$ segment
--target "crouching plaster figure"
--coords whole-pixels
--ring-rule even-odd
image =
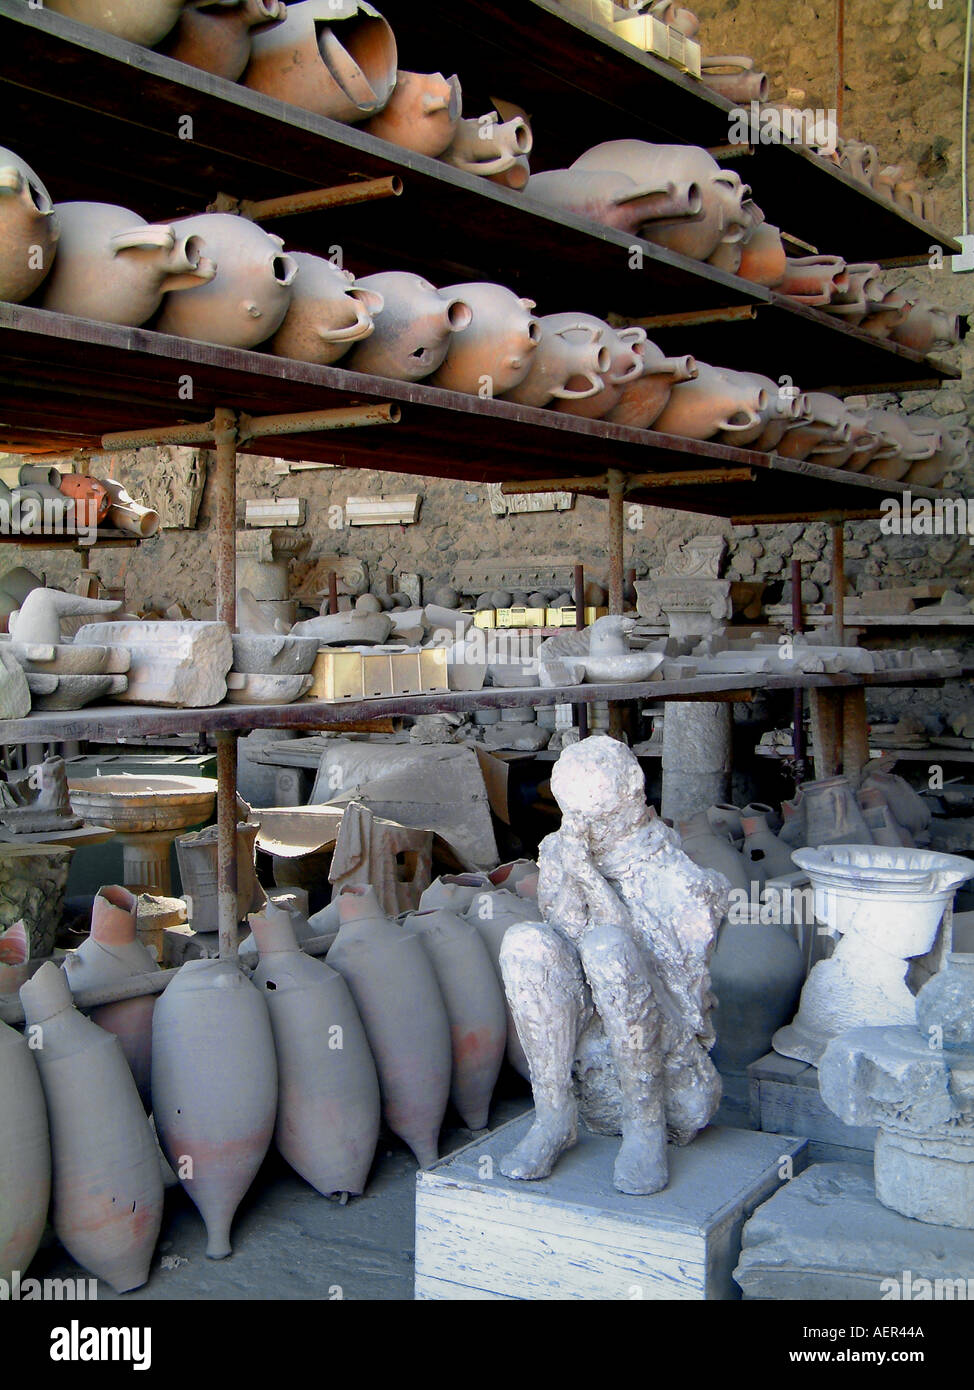
[[[499,1165],[510,1179],[539,1179],[549,1175],[560,1154],[577,1142],[578,1114],[596,1132],[623,1135],[613,1174],[618,1191],[650,1195],[668,1182],[667,1139],[684,1146],[708,1123],[720,1102],[721,1082],[709,1055],[714,1042],[709,967],[716,931],[727,907],[729,885],[723,875],[697,867],[682,851],[679,839],[645,803],[643,775],[636,757],[622,743],[597,735],[566,748],[553,769],[550,785],[563,814],[561,828],[540,845],[538,901],[542,921],[515,925],[505,934],[500,957],[506,991],[531,1072],[536,1118],[526,1137]]]

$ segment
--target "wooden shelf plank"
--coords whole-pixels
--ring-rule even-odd
[[[183,733],[247,732],[260,728],[316,729],[323,725],[400,715],[414,717],[422,714],[463,712],[481,708],[507,708],[614,701],[717,700],[748,701],[755,691],[868,686],[941,685],[946,680],[960,677],[970,668],[958,667],[890,672],[861,676],[842,673],[794,676],[742,675],[701,676],[679,681],[660,680],[627,684],[588,684],[571,687],[522,687],[332,702],[304,701],[278,706],[222,705],[199,709],[172,709],[126,706],[91,706],[75,712],[33,713],[26,718],[0,722],[0,742],[11,744],[52,741],[128,739]]]
[[[759,317],[747,323],[716,323],[652,333],[667,353],[686,352],[727,366],[742,364],[775,377],[784,369],[805,389],[927,388],[954,376],[950,370],[711,267],[548,206],[374,138],[356,127],[329,121],[40,9],[31,11],[18,0],[0,0],[0,93],[7,128],[17,132],[17,147],[48,185],[56,202],[81,197],[123,203],[152,220],[201,211],[218,192],[263,199],[363,177],[399,174],[406,191],[398,198],[284,219],[273,224],[293,248],[327,253],[337,243],[356,274],[394,267],[421,272],[439,284],[497,277],[536,301],[542,314],[565,309],[630,316],[756,305]],[[192,139],[179,138],[185,116],[193,119]],[[632,247],[642,250],[643,269],[632,269]],[[550,136],[541,123],[536,149]],[[711,99],[692,92],[694,102],[712,106]],[[781,339],[788,340],[787,362],[782,360]],[[627,73],[634,60],[622,54]]]
[[[396,425],[248,441],[247,451],[295,459],[481,482],[551,477],[553,457],[570,475],[604,475],[608,465],[639,474],[698,469],[700,460],[731,470],[751,469],[755,480],[708,487],[644,487],[632,498],[670,507],[732,517],[754,512],[829,516],[843,511],[875,517],[882,499],[905,489],[903,484],[714,443],[700,442],[544,410],[309,364],[61,315],[27,306],[0,304],[0,447],[40,452],[77,447],[99,447],[102,433],[209,420],[218,405],[258,414],[322,409],[377,399],[402,404],[402,419]],[[188,376],[192,382],[192,400],[181,400],[180,383]],[[943,491],[912,487],[913,496],[944,497]],[[471,416],[477,419],[476,432],[468,430]]]

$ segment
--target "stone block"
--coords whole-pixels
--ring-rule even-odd
[[[226,676],[233,663],[233,648],[229,627],[221,622],[169,621],[122,621],[89,624],[81,628],[75,638],[76,645],[95,644],[128,648],[131,655],[127,690],[114,695],[120,702],[167,706],[204,707],[220,703],[227,696]]]

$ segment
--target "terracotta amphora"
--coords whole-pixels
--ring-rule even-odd
[[[486,176],[490,181],[514,191],[524,191],[531,177],[530,164],[527,156],[517,156],[508,168],[502,170]]]
[[[716,833],[729,840],[738,848],[742,843],[744,834],[742,824],[743,810],[729,803],[718,803],[707,809],[706,813],[709,824]]]
[[[720,442],[740,446],[745,443],[759,451],[773,450],[787,429],[794,423],[807,417],[807,397],[794,386],[782,386],[763,374],[738,371],[737,375],[763,388],[767,394],[767,404],[761,412],[761,424],[758,430],[721,433],[717,437]]]
[[[675,0],[656,0],[649,8],[649,14],[659,19],[669,27],[675,29],[689,38],[694,38],[699,31],[700,23],[699,19],[695,13],[675,3]]]
[[[533,140],[530,127],[524,117],[516,116],[502,122],[497,112],[493,111],[478,118],[461,118],[457,123],[451,143],[440,156],[443,161],[451,166],[472,174],[491,176],[505,171],[513,166],[517,160],[531,154]]]
[[[53,1186],[52,1220],[55,1232],[69,1254],[84,1268],[121,1294],[145,1284],[161,1223],[163,1208],[163,1181],[156,1143],[130,1070],[117,1039],[77,1011],[72,1005],[70,988],[64,972],[48,960],[21,989],[20,996],[44,1092],[50,1128]]]
[[[44,285],[41,303],[46,309],[104,322],[136,327],[150,319],[169,291],[187,291],[209,285],[217,271],[214,263],[191,228],[148,224],[126,208],[102,203],[74,202],[56,205],[60,234],[55,264]]]
[[[17,303],[25,300],[40,286],[52,267],[59,235],[59,220],[47,190],[28,164],[10,150],[0,147],[0,300]]]
[[[605,378],[612,365],[611,350],[605,342],[602,328],[592,324],[602,322],[585,315],[559,314],[540,319],[544,335],[532,356],[529,371],[520,384],[502,397],[520,404],[541,407],[553,400],[568,399],[584,399],[598,395],[605,387]]]
[[[711,825],[707,812],[701,811],[685,821],[681,821],[677,827],[683,851],[699,867],[712,869],[722,874],[728,881],[732,888],[749,894],[753,873],[752,868],[743,855],[728,839]]]
[[[435,158],[443,154],[453,140],[462,110],[462,96],[459,80],[455,75],[447,79],[441,73],[427,74],[399,71],[395,86],[383,110],[368,121],[364,127],[370,134],[403,148]]]
[[[433,373],[445,360],[454,334],[470,325],[473,315],[472,308],[458,297],[438,290],[423,277],[407,272],[389,271],[363,277],[357,281],[357,287],[377,292],[383,299],[383,310],[374,323],[374,332],[355,346],[344,363],[348,369],[391,379],[419,381]]]
[[[788,426],[776,447],[776,452],[783,457],[805,459],[815,452],[821,452],[831,446],[844,448],[852,443],[852,427],[849,421],[842,401],[825,393],[806,393],[805,399],[807,408],[803,416]]]
[[[752,878],[757,874],[762,880],[771,879],[790,874],[794,871],[790,850],[772,830],[765,815],[756,812],[742,817],[742,826],[745,832],[742,853],[749,864]]]
[[[753,221],[742,208],[751,191],[733,171],[725,170],[703,149],[695,146],[651,144],[640,140],[625,139],[602,143],[585,152],[571,167],[586,170],[615,170],[628,174],[638,185],[657,186],[661,182],[672,182],[677,185],[695,184],[700,192],[701,211],[696,217],[667,222],[646,224],[643,235],[656,243],[693,258],[706,260],[721,242],[741,239]]]
[[[909,313],[909,303],[898,290],[884,290],[882,298],[871,302],[867,301],[866,313],[857,325],[861,331],[873,337],[888,338],[894,328],[905,320]]]
[[[51,1152],[45,1098],[33,1051],[24,1035],[0,1021],[0,1159],[0,1280],[9,1281],[14,1270],[26,1272],[40,1243],[47,1216],[51,1186]]]
[[[231,961],[196,958],[184,963],[157,1003],[153,1023],[152,1086],[154,1120],[165,1156],[202,1217],[207,1230],[207,1257],[218,1259],[231,1254],[230,1229],[237,1206],[252,1182],[269,1148],[274,1128],[278,1094],[277,1067],[271,1023],[260,993]]]
[[[406,914],[401,925],[416,933],[428,955],[440,988],[450,1026],[452,1049],[451,1098],[465,1125],[474,1131],[486,1127],[492,1094],[505,1054],[507,1039],[507,1014],[504,994],[486,947],[475,925],[444,908]]]
[[[688,356],[671,358],[666,356],[656,344],[647,339],[642,346],[642,371],[639,377],[621,388],[619,400],[603,417],[612,423],[638,428],[650,428],[666,406],[674,385],[679,382],[694,380],[698,369],[695,359]]]
[[[923,298],[912,300],[905,318],[891,328],[890,336],[893,341],[925,355],[935,349],[947,349],[956,346],[961,337],[961,318]]]
[[[174,225],[175,232],[199,238],[204,250],[216,265],[216,274],[209,282],[183,295],[167,296],[156,324],[158,330],[199,341],[240,348],[254,348],[277,332],[290,306],[292,284],[298,272],[296,260],[283,252],[283,241],[242,217],[224,213],[211,213],[178,220]]]
[[[876,428],[869,420],[865,411],[845,406],[845,416],[851,427],[850,453],[843,466],[847,472],[861,472],[874,457],[891,457],[899,452],[898,447],[892,437]]]
[[[324,258],[305,253],[294,253],[292,257],[298,272],[293,282],[291,298],[285,319],[270,343],[271,351],[280,356],[326,365],[339,361],[358,342],[373,333],[373,316],[381,312],[383,305],[382,295],[357,285],[353,274]]]
[[[251,58],[242,80],[248,87],[338,121],[356,123],[382,111],[396,84],[397,52],[394,34],[382,15],[363,0],[302,0],[287,5],[284,22],[253,34]]]
[[[63,968],[73,995],[86,990],[114,985],[137,975],[150,974],[159,970],[158,963],[137,935],[136,922],[138,898],[127,889],[117,884],[100,888],[93,902],[90,934],[73,953],[66,956]],[[94,1022],[117,1038],[130,1068],[146,1110],[151,1110],[150,1093],[152,1019],[157,996],[151,994],[97,1006],[89,1015]]]
[[[875,844],[890,847],[900,847],[911,848],[915,847],[914,837],[895,819],[882,791],[875,787],[863,787],[856,794],[858,803]]]
[[[831,302],[838,287],[845,287],[842,279],[846,264],[842,258],[829,255],[811,255],[799,258],[787,257],[784,275],[775,288],[777,292],[814,307],[821,307]]]
[[[778,288],[784,279],[787,268],[787,258],[779,228],[763,221],[750,232],[740,243],[741,254],[737,274],[748,281],[771,288]]]
[[[699,362],[694,380],[675,384],[666,405],[654,424],[655,430],[688,438],[708,439],[719,433],[755,436],[755,430],[766,423],[763,414],[771,403],[764,387],[744,376]]]
[[[204,0],[182,9],[176,26],[160,49],[170,57],[233,82],[237,82],[246,69],[252,50],[252,35],[265,28],[282,22],[287,11],[282,0]]]
[[[879,172],[880,164],[878,153],[875,147],[860,141],[845,139],[840,139],[837,144],[839,166],[860,182],[870,186]]]
[[[878,767],[861,782],[861,792],[877,792],[883,799],[897,823],[914,838],[922,836],[928,831],[932,818],[932,812],[929,804],[904,778]]]
[[[130,42],[150,47],[164,39],[176,23],[185,0],[43,0],[46,8]]]
[[[699,186],[691,181],[677,183],[667,179],[657,183],[642,184],[622,170],[574,168],[533,173],[525,190],[526,196],[599,223],[632,234],[642,233],[645,224],[701,216],[703,204]]]
[[[346,1192],[357,1196],[364,1190],[378,1139],[380,1123],[380,1096],[375,1064],[358,1011],[343,977],[322,960],[312,958],[299,949],[289,913],[271,905],[250,920],[261,960],[252,979],[266,1002],[273,1031],[279,1075],[279,1087],[275,1139],[278,1150],[295,1170],[323,1195]]]
[[[427,1167],[437,1159],[439,1133],[450,1092],[452,1063],[450,1026],[436,975],[419,937],[384,916],[373,890],[365,885],[344,886],[338,900],[341,927],[326,961],[344,977],[358,1008],[376,1064],[386,1125],[409,1145],[421,1167]]]
[[[904,477],[904,482],[927,486],[936,486],[950,472],[961,468],[969,452],[970,434],[967,426],[958,426],[945,429],[941,427],[942,445],[929,459],[913,462]]]
[[[479,933],[495,971],[501,990],[504,989],[499,957],[502,941],[509,927],[519,922],[539,920],[539,910],[536,902],[504,889],[480,893],[475,897],[464,914],[465,919],[473,925]],[[508,1062],[524,1079],[530,1080],[530,1071],[505,994],[505,1005],[507,1020],[507,1039],[506,1054]]]
[[[582,322],[602,331],[602,340],[610,352],[610,364],[603,377],[604,385],[601,392],[581,400],[557,400],[554,408],[562,412],[593,419],[605,418],[620,402],[626,388],[642,378],[644,362],[643,353],[647,340],[645,328],[634,326],[616,329],[599,319],[582,315],[564,315],[554,314],[546,320],[549,327],[557,330],[559,326]]]
[[[709,88],[736,104],[747,103],[753,101],[766,102],[769,91],[769,80],[766,73],[756,70],[755,60],[747,56],[725,55],[708,55],[701,60],[701,80]]]
[[[431,385],[490,398],[515,388],[528,375],[534,353],[542,337],[542,325],[532,312],[535,306],[533,300],[521,298],[502,285],[486,282],[476,282],[446,286],[440,293],[468,305],[472,315],[470,323],[450,337],[446,359],[429,380]]]
[[[711,1058],[723,1075],[742,1076],[748,1064],[769,1053],[774,1032],[794,1016],[804,978],[803,956],[796,941],[783,926],[752,921],[725,920],[720,927],[710,965],[711,987],[717,1002],[712,1018],[716,1039]]]
[[[898,447],[898,453],[882,457],[874,456],[863,471],[869,474],[893,480],[902,480],[915,464],[931,460],[943,447],[943,434],[939,423],[924,424],[895,410],[869,409],[863,413],[873,428],[892,438]]]

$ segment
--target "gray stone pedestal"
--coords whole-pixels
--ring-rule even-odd
[[[730,792],[732,708],[729,703],[706,703],[669,701],[665,705],[662,762],[661,815],[676,824],[715,804],[728,801]]]
[[[974,1244],[970,1232],[913,1221],[883,1206],[876,1198],[869,1169],[850,1163],[814,1165],[784,1185],[754,1213],[743,1229],[741,1260],[733,1274],[746,1299],[829,1301],[835,1300],[918,1301],[974,1298]]]

